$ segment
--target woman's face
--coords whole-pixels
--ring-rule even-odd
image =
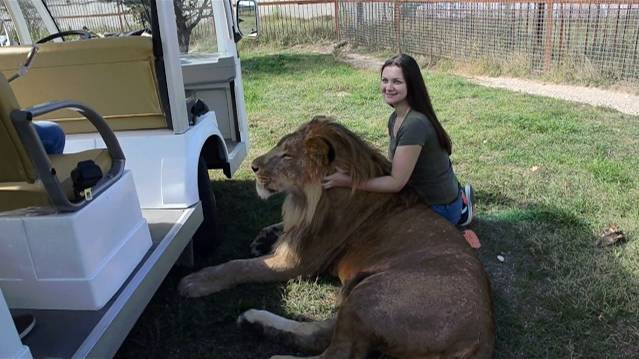
[[[401,67],[390,65],[383,69],[381,77],[381,83],[380,85],[383,96],[386,103],[394,107],[397,105],[407,101],[407,86]]]

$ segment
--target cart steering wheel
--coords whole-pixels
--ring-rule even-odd
[[[36,42],[38,44],[46,43],[58,38],[66,36],[79,36],[83,40],[91,38],[97,36],[89,31],[81,30],[70,30],[68,31],[63,31],[51,34],[41,39]]]

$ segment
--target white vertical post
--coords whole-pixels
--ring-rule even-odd
[[[0,288],[0,358],[17,359],[31,359],[32,357],[29,348],[22,344],[7,306]]]
[[[232,20],[228,19],[230,14],[233,10],[231,5],[230,10],[225,7],[224,0],[212,0],[212,4],[218,51],[222,56],[233,56],[236,52],[235,45],[231,31]]]
[[[177,30],[173,1],[156,0],[157,12],[161,38],[165,71],[172,122],[174,132],[178,134],[186,132],[189,127],[185,98],[185,94],[182,71],[180,60],[180,50],[178,45]]]

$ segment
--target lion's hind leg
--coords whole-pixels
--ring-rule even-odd
[[[248,328],[257,332],[263,335],[296,347],[305,351],[314,352],[318,353],[323,351],[329,344],[333,331],[335,320],[331,319],[323,321],[304,322],[296,321],[282,317],[267,311],[251,309],[240,315],[237,320],[238,325],[243,328]]]
[[[350,343],[336,344],[332,343],[321,355],[308,357],[304,357],[281,355],[276,355],[269,358],[271,359],[364,359],[368,358],[369,353],[368,348],[361,348],[355,347]]]
[[[341,310],[339,315],[346,315],[338,321],[335,317],[326,321],[300,322],[287,319],[264,310],[249,310],[238,317],[238,324],[242,327],[248,327],[276,340],[291,344],[302,350],[316,353],[324,351],[321,355],[303,358],[308,359],[365,359],[369,352],[369,343],[366,339],[366,335],[358,335],[361,327],[353,325],[353,320]],[[289,356],[274,356],[270,359],[292,359],[301,357]]]
[[[342,322],[349,324],[352,330],[345,332],[352,341],[360,341],[364,338],[369,338],[375,349],[394,357],[410,359],[486,359],[490,357],[494,334],[492,323],[490,299],[487,287],[482,287],[482,281],[477,279],[473,270],[466,271],[436,263],[431,270],[405,271],[392,270],[371,274],[355,284],[345,297],[339,313],[335,334],[337,338]],[[447,268],[447,272],[436,268]]]

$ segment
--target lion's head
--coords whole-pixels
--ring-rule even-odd
[[[285,192],[291,194],[303,194],[309,186],[319,186],[323,177],[333,172],[338,167],[348,171],[352,177],[355,184],[374,177],[390,172],[390,162],[374,148],[348,129],[331,118],[323,116],[315,116],[311,121],[303,125],[296,131],[283,137],[274,148],[267,153],[255,159],[251,166],[257,177],[256,185],[259,196],[264,199],[276,193]]]
[[[391,164],[380,152],[342,125],[327,117],[317,116],[294,132],[283,137],[272,150],[254,160],[251,166],[256,176],[256,185],[259,196],[265,199],[276,193],[286,193],[286,198],[282,207],[284,232],[275,247],[275,251],[287,252],[292,260],[298,260],[302,252],[328,253],[332,250],[325,248],[319,251],[309,248],[319,243],[308,243],[321,237],[320,232],[327,227],[326,220],[333,215],[336,206],[335,199],[339,197],[345,202],[353,203],[362,200],[361,195],[348,196],[349,191],[341,189],[332,189],[332,198],[328,199],[321,183],[324,177],[339,168],[349,172],[355,184],[390,172]],[[340,241],[335,238],[330,244],[336,249],[339,245]],[[318,257],[313,266],[319,266],[323,259]]]

